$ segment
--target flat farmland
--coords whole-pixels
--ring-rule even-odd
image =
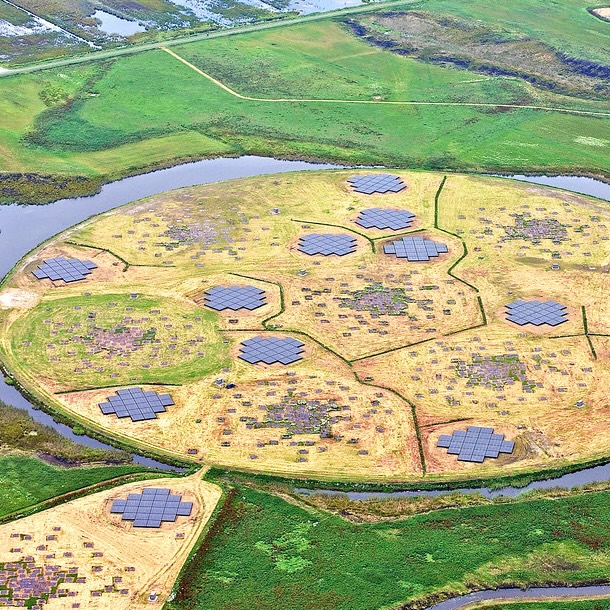
[[[102,182],[183,161],[208,157],[249,154],[361,164],[497,172],[554,172],[604,175],[608,171],[606,102],[537,87],[517,76],[510,78],[424,62],[379,48],[353,36],[345,26],[330,20],[189,43],[174,48],[178,58],[161,50],[0,79],[0,136],[2,184],[0,195],[4,201],[43,202],[69,195],[94,192]],[[585,11],[585,17],[603,29],[607,25]],[[600,30],[598,48],[608,47]],[[591,40],[583,53],[588,59]],[[585,113],[571,114],[566,108]],[[496,106],[515,103],[517,107]],[[198,69],[217,81],[209,80]]]

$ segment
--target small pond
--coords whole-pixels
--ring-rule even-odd
[[[102,23],[97,27],[103,32],[111,36],[117,35],[127,37],[140,32],[143,32],[147,29],[138,22],[118,17],[110,13],[98,9],[93,13],[92,17]]]

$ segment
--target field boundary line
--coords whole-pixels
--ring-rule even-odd
[[[282,315],[285,311],[285,300],[283,286],[278,282],[271,280],[262,279],[257,277],[235,272],[231,272],[230,275],[269,284],[278,287],[280,299],[280,306],[279,311],[269,316],[261,321],[262,330],[270,330],[268,331],[277,330],[274,328],[269,328],[268,322]]]
[[[126,272],[131,267],[163,268],[175,268],[176,265],[155,264],[131,263],[116,253],[109,249],[70,240],[66,240],[65,243],[79,247],[86,248],[108,253],[109,254],[121,262],[125,265],[123,272]]]
[[[582,304],[581,309],[583,324],[584,334],[593,357],[596,361],[598,358],[597,353],[594,346],[592,341],[589,335],[588,320],[586,311],[586,307]]]
[[[341,225],[329,223],[320,222],[312,221],[308,221],[300,219],[291,218],[291,221],[296,223],[316,225],[321,226],[325,226],[342,229],[353,233],[367,240],[371,246],[373,253],[376,253],[376,247],[374,239],[355,229]]]
[[[498,108],[531,110],[598,117],[610,117],[610,112],[602,112],[545,106],[536,105],[475,102],[459,102],[382,100],[331,99],[295,98],[266,98],[254,97],[241,94],[222,82],[199,68],[167,47],[167,46],[158,47],[234,97],[242,100],[263,103],[295,103],[318,104],[354,104],[377,105],[412,106],[468,107],[483,108]]]

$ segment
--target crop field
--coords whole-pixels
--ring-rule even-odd
[[[0,526],[0,571],[3,583],[0,605],[20,605],[28,607],[40,602],[46,608],[103,608],[132,609],[148,607],[151,593],[154,601],[165,601],[183,563],[199,537],[220,496],[220,489],[213,485],[202,482],[198,474],[184,479],[164,479],[129,484],[72,501],[25,518]],[[194,504],[190,516],[177,518],[175,522],[164,522],[160,528],[135,528],[130,521],[123,521],[120,514],[110,514],[113,499],[126,498],[129,493],[139,493],[147,487],[165,488]]]
[[[605,101],[561,95],[518,78],[492,76],[450,66],[429,64],[379,48],[355,37],[342,24],[325,21],[191,43],[174,48],[191,66],[160,50],[83,65],[0,79],[1,200],[33,203],[96,190],[103,181],[183,160],[224,155],[256,154],[392,166],[499,171],[586,173],[602,175],[608,172],[608,121],[603,117],[555,112],[553,108],[571,108],[589,112],[609,112]],[[237,92],[238,97],[197,72],[195,66]],[[508,103],[540,106],[548,110],[492,106]],[[431,102],[451,105],[400,105],[393,102]],[[606,27],[585,11],[587,18]],[[491,106],[468,106],[474,102]]]
[[[2,291],[2,361],[34,395],[87,426],[146,449],[231,468],[331,480],[412,481],[422,478],[488,477],[550,468],[607,456],[608,429],[605,393],[610,334],[604,297],[608,290],[608,211],[599,201],[551,189],[499,179],[421,172],[398,172],[407,187],[399,193],[359,194],[346,181],[354,172],[334,171],[255,178],[184,189],[152,197],[86,221],[28,255],[12,275]],[[436,445],[440,437],[469,426],[491,427],[515,444],[514,451],[477,463],[462,461]],[[168,406],[147,419],[108,412],[103,405],[120,391],[137,387],[172,399]],[[95,261],[96,266],[84,280],[67,284],[33,276],[42,260],[61,256]],[[535,301],[556,303],[560,313],[554,325],[510,322],[507,304]],[[287,361],[261,363],[248,360],[248,344],[269,338],[301,345]],[[262,296],[252,309],[212,307],[211,295],[220,287],[250,287]],[[416,263],[386,252],[403,239],[428,239],[447,251]],[[359,223],[368,209],[408,211],[412,216],[403,228],[366,228]],[[303,244],[320,233],[351,245],[344,256],[305,253]]]
[[[422,608],[442,599],[472,590],[495,588],[502,585],[571,584],[606,581],[609,562],[608,546],[610,521],[607,492],[587,493],[565,498],[522,501],[504,505],[443,510],[385,523],[350,523],[336,516],[243,486],[238,486],[216,525],[215,534],[185,572],[175,601],[168,608],[207,610],[243,610],[254,607],[266,610],[280,606],[327,610],[369,610],[373,608]],[[608,607],[602,599],[589,605],[573,604],[576,610]],[[547,608],[572,609],[572,602],[561,602]],[[494,606],[513,609],[512,605]]]

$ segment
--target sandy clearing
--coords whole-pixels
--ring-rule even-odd
[[[0,293],[0,307],[6,309],[19,308],[28,309],[36,305],[39,300],[39,295],[31,291],[20,289],[15,289],[11,288]]]
[[[610,7],[600,7],[602,8],[597,8],[593,10],[592,11],[593,14],[605,20],[606,19],[610,20]]]
[[[78,499],[0,527],[0,562],[18,562],[27,556],[33,566],[53,565],[72,574],[77,573],[77,582],[66,581],[60,588],[65,589],[66,597],[50,597],[45,607],[58,609],[72,607],[72,603],[80,603],[80,608],[94,609],[133,610],[152,606],[161,607],[167,598],[182,566],[211,515],[221,495],[221,489],[203,481],[199,472],[184,479],[168,478],[133,483]],[[173,494],[181,494],[184,501],[193,501],[193,511],[191,517],[179,517],[175,523],[165,523],[158,529],[136,528],[109,512],[113,499],[126,498],[129,493],[139,492],[146,487],[170,488]],[[157,603],[148,602],[148,595],[154,591],[157,595]]]

